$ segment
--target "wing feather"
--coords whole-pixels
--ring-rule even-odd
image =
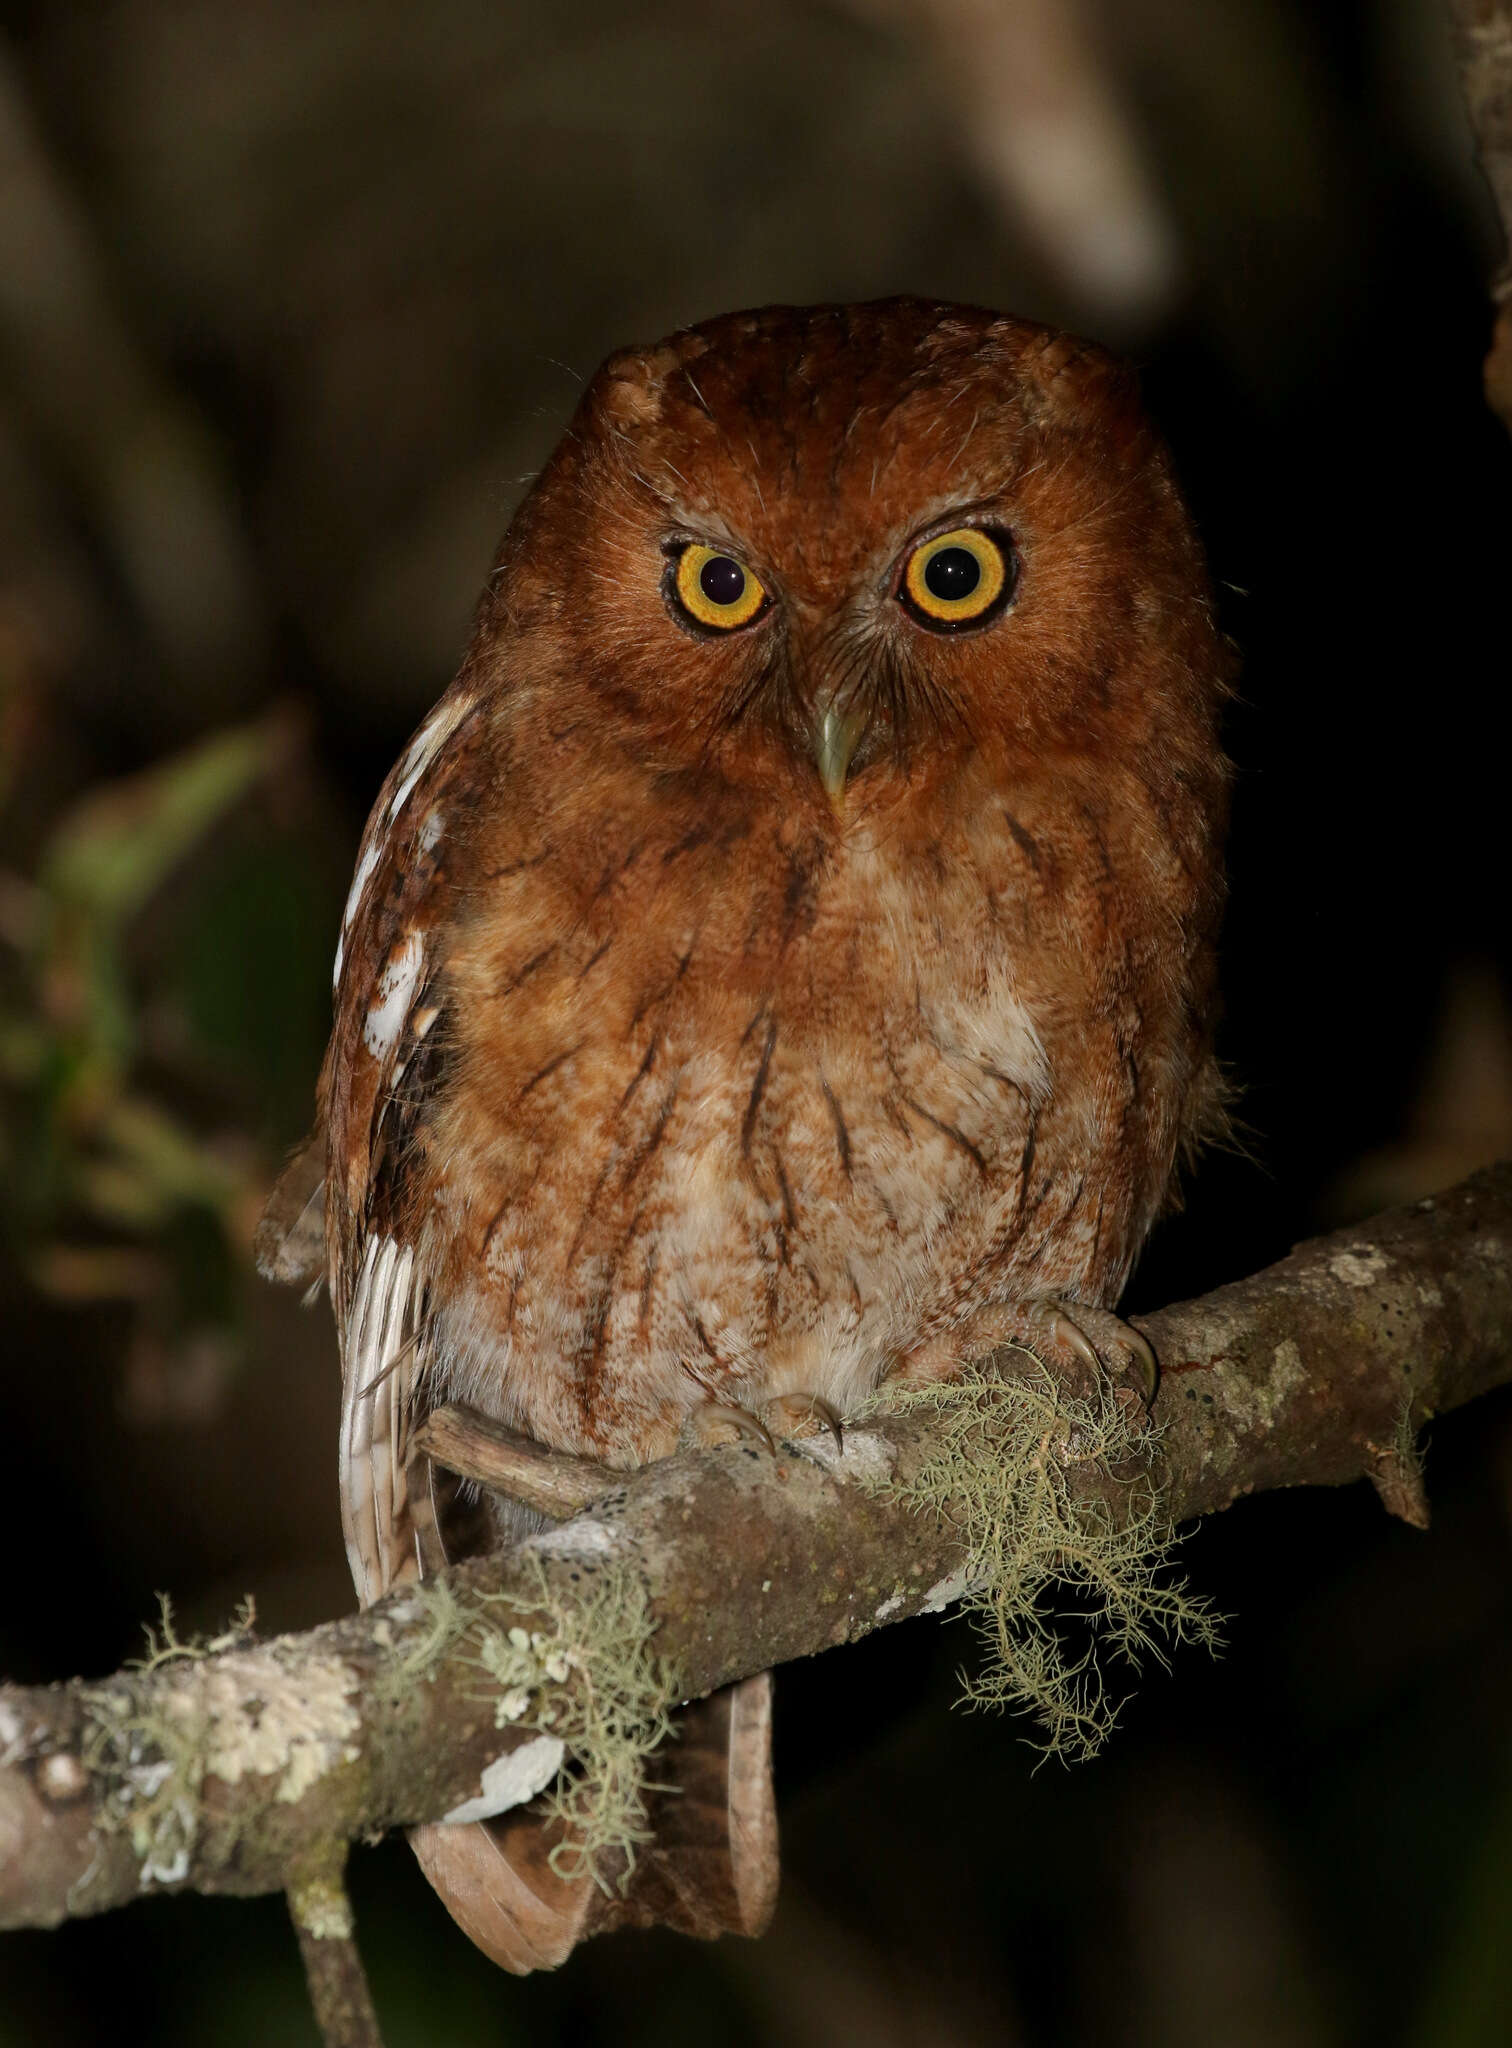
[[[421,1259],[410,1166],[413,1138],[434,1091],[442,1033],[434,1030],[442,1006],[434,994],[444,963],[453,887],[446,834],[447,791],[468,766],[470,696],[455,688],[432,712],[386,782],[369,819],[345,909],[336,970],[336,1020],[320,1091],[327,1149],[324,1194],[328,1268],[344,1373],[339,1461],[343,1525],[354,1582],[364,1605],[420,1570],[422,1554],[436,1561],[428,1481],[413,1494],[408,1452],[426,1376],[426,1275]]]
[[[416,1534],[410,1508],[406,1451],[418,1330],[415,1252],[391,1237],[367,1239],[346,1333],[340,1442],[341,1501],[348,1559],[361,1601],[367,1605],[399,1581],[417,1574]]]
[[[445,1562],[442,1522],[455,1531],[457,1504],[425,1460],[409,1457],[414,1429],[424,1412],[429,1376],[425,1236],[413,1168],[446,1063],[446,956],[455,891],[447,820],[467,807],[466,776],[477,737],[464,690],[439,704],[384,785],[364,835],[337,953],[336,1023],[320,1088],[326,1143],[323,1196],[309,1166],[286,1175],[266,1242],[267,1264],[291,1267],[323,1200],[330,1283],[344,1368],[339,1457],[343,1527],[354,1582],[363,1604]],[[655,1839],[638,1859],[623,1895],[556,1876],[549,1859],[562,1827],[528,1808],[491,1821],[422,1827],[411,1836],[422,1867],[449,1910],[480,1948],[512,1972],[556,1967],[586,1935],[620,1925],[668,1924],[704,1938],[726,1931],[758,1932],[770,1914],[778,1869],[770,1768],[770,1679],[763,1674],[686,1709],[653,1803]]]
[[[290,1285],[305,1285],[324,1276],[326,1258],[324,1209],[325,1135],[319,1128],[289,1159],[270,1196],[254,1237],[254,1254],[259,1271],[270,1281]]]

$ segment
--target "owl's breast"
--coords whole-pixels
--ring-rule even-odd
[[[768,833],[604,845],[609,887],[549,907],[540,869],[502,877],[492,900],[457,937],[447,975],[451,1025],[447,1077],[423,1132],[426,1235],[449,1387],[554,1442],[627,1463],[671,1449],[687,1411],[709,1397],[752,1400],[799,1387],[847,1406],[901,1352],[988,1300],[1031,1286],[1103,1299],[1123,1284],[1151,1174],[1120,1159],[1146,1136],[1131,1118],[1131,1066],[1118,1044],[1138,1009],[1116,996],[1128,949],[1075,942],[1022,824],[998,819],[917,845],[856,832],[841,844],[779,824]]]

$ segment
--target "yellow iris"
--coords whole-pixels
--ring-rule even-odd
[[[907,562],[903,581],[908,598],[925,619],[943,624],[967,623],[984,615],[1002,596],[1009,571],[1002,548],[987,534],[976,528],[964,527],[936,536],[916,549]]]
[[[751,571],[730,554],[701,544],[689,544],[677,559],[675,574],[676,595],[683,608],[699,624],[716,629],[731,630],[749,623],[767,600],[764,587]]]

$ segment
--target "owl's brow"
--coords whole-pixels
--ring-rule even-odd
[[[959,466],[980,421],[981,409],[979,405],[974,411],[968,427],[948,465],[949,472],[953,473]]]
[[[659,503],[670,506],[673,502],[669,493],[658,485],[633,463],[626,463],[622,471],[621,479],[622,483],[635,482]]]
[[[635,462],[622,453],[618,479],[622,486],[631,479],[661,503],[671,504],[669,494],[652,481]],[[628,433],[611,421],[606,423],[610,437],[624,451],[635,451],[636,445]],[[674,465],[667,461],[666,466],[676,474]]]
[[[714,421],[714,415],[686,364],[682,366],[682,372],[698,403],[710,420]]]
[[[1097,520],[1135,488],[1139,477],[1130,475],[1124,477],[1111,489],[1094,503],[1053,529],[1044,529],[1045,537],[1061,537]]]
[[[752,458],[751,482],[756,492],[763,515],[766,511],[765,501],[759,478],[759,458],[753,442],[747,435],[746,444],[750,451]]]

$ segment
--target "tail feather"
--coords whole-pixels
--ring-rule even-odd
[[[526,1811],[490,1822],[425,1826],[410,1837],[426,1876],[458,1924],[492,1960],[517,1975],[558,1966],[580,1940],[621,1927],[666,1925],[695,1938],[761,1934],[774,1910],[778,1875],[777,1832],[771,1773],[771,1673],[766,1671],[691,1704],[677,1715],[678,1738],[657,1755],[658,1789],[647,1799],[651,1840],[639,1850],[625,1887],[604,1889],[590,1877],[562,1878],[550,1866],[551,1851],[565,1839],[561,1826]]]
[[[527,1812],[506,1819],[450,1825],[431,1824],[412,1829],[409,1839],[424,1874],[457,1924],[492,1961],[515,1975],[559,1966],[590,1930],[586,1923],[599,1891],[591,1880],[565,1881],[551,1869],[548,1857],[561,1838],[560,1829]]]
[[[562,1824],[526,1807],[489,1821],[423,1826],[410,1837],[425,1874],[458,1924],[492,1960],[517,1975],[558,1966],[581,1939],[619,1927],[664,1924],[700,1938],[763,1932],[773,1908],[779,1870],[771,1771],[771,1674],[764,1672],[678,1710],[676,1738],[658,1751],[653,1767],[659,1784],[647,1798],[648,1837],[631,1864],[600,1858],[593,1874],[563,1878],[550,1865],[554,1849],[570,1845]],[[354,1580],[364,1605],[408,1579],[429,1577],[453,1558],[527,1532],[537,1518],[472,1498],[469,1490],[413,1449],[412,1424],[425,1399],[424,1324],[414,1250],[374,1234],[366,1243],[343,1333],[344,1382],[341,1445],[343,1519]]]

